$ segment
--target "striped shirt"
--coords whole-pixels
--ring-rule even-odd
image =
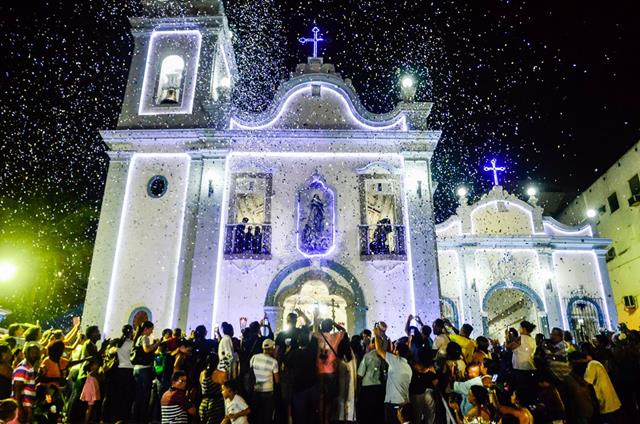
[[[172,387],[162,396],[161,403],[161,424],[187,424],[189,420],[188,410],[194,406],[191,400],[186,396],[186,391],[177,389]]]
[[[274,389],[274,377],[273,375],[278,373],[278,363],[276,359],[266,354],[262,353],[253,356],[250,361],[250,366],[253,370],[256,378],[255,389],[256,392],[272,392]]]
[[[28,363],[25,358],[13,372],[13,382],[22,382],[24,385],[22,392],[23,405],[27,407],[32,407],[35,402],[36,396],[36,380],[35,382],[36,374],[32,365]],[[14,392],[14,398],[16,397]]]

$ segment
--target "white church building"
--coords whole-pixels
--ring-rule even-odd
[[[524,318],[538,326],[536,331],[547,335],[553,327],[571,330],[578,341],[589,340],[603,329],[613,330],[618,320],[605,260],[607,247],[612,240],[594,237],[594,227],[588,223],[572,228],[544,215],[533,192],[526,203],[496,184],[492,190],[484,195],[475,204],[469,204],[464,190],[459,192],[460,204],[455,214],[446,221],[436,226],[439,272],[443,314],[458,323],[467,322],[489,337],[503,340],[505,330],[512,326],[517,329],[520,321]]]
[[[388,114],[372,114],[363,108],[350,81],[342,77],[315,52],[278,90],[270,108],[257,116],[233,109],[229,97],[238,79],[229,31],[221,3],[213,0],[184,1],[145,1],[145,17],[130,19],[136,44],[118,128],[100,133],[110,149],[110,161],[82,321],[101,325],[108,336],[118,335],[121,325],[151,319],[158,328],[214,326],[226,320],[235,325],[242,316],[252,320],[267,316],[274,327],[280,328],[287,313],[296,309],[341,321],[353,333],[382,320],[399,329],[409,313],[420,315],[426,323],[443,313],[460,323],[467,322],[492,334],[526,316],[546,331],[550,325],[579,329],[588,318],[591,331],[614,325],[616,321],[603,254],[609,241],[593,237],[591,227],[568,228],[541,214],[541,209],[495,189],[475,205],[461,204],[456,216],[436,227],[433,214],[431,160],[441,132],[426,129],[431,103],[413,102],[414,87],[404,87],[404,101]],[[585,304],[586,313],[570,315]]]

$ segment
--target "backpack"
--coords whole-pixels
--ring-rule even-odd
[[[153,364],[153,360],[154,356],[153,352],[149,353],[146,353],[142,345],[142,337],[140,337],[135,343],[132,349],[130,356],[131,364],[136,365],[149,366]]]

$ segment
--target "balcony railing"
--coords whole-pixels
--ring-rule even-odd
[[[260,224],[244,223],[242,224],[227,224],[225,230],[225,236],[224,253],[226,258],[264,259],[271,256],[271,225],[265,224]]]
[[[360,255],[368,259],[404,259],[406,255],[405,227],[401,225],[381,224],[375,225],[359,225]]]

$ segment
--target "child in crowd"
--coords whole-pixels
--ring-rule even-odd
[[[100,365],[98,359],[94,359],[85,364],[85,369],[88,374],[80,396],[80,400],[86,402],[88,406],[87,407],[84,424],[89,424],[91,420],[97,402],[101,400],[100,387],[98,379]]]
[[[223,384],[222,393],[225,404],[225,417],[221,424],[249,424],[248,417],[250,413],[250,409],[245,401],[238,393],[238,385],[232,380]]]

